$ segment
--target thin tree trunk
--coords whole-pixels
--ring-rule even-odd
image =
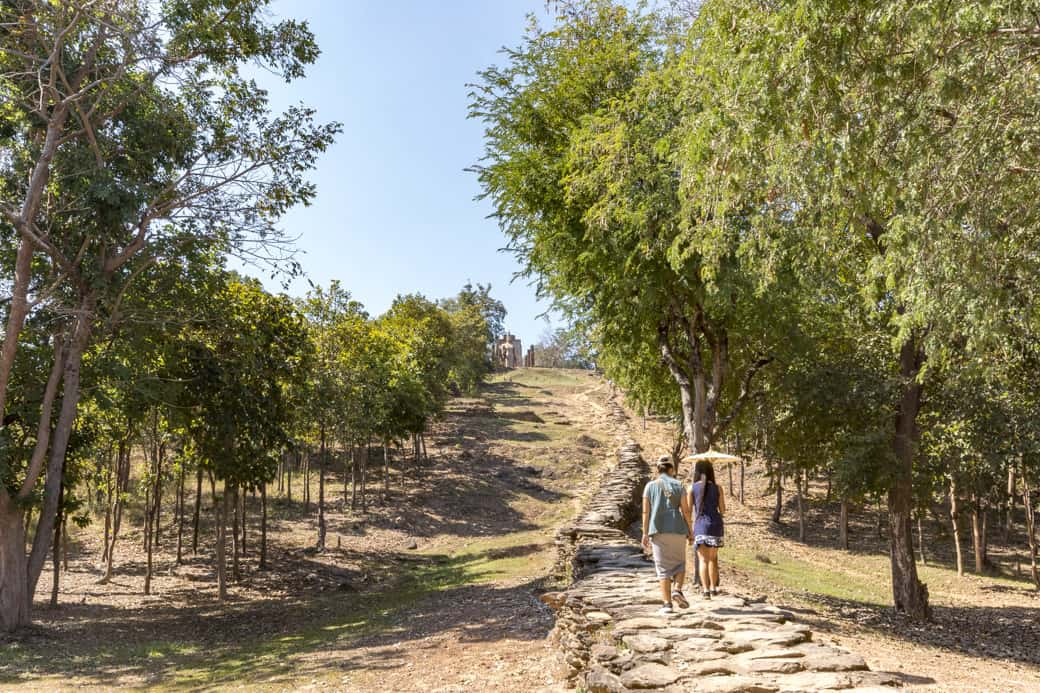
[[[152,535],[150,522],[152,510],[152,491],[153,487],[150,480],[145,487],[146,492],[145,501],[145,512],[144,516],[145,524],[145,530],[142,534],[142,550],[148,551],[150,539]]]
[[[215,502],[217,526],[216,567],[218,582],[218,600],[222,603],[226,601],[227,595],[226,552],[226,532],[227,516],[230,508],[229,501],[229,490],[226,484],[223,493],[223,497],[219,502]],[[215,485],[211,475],[211,484],[215,501],[216,497]]]
[[[923,565],[927,565],[924,540],[923,535],[922,513],[918,510],[917,517],[918,543],[920,555],[920,560]]]
[[[324,423],[320,428],[320,448],[319,471],[318,526],[318,531],[317,548],[321,551],[325,551],[326,531],[325,504],[325,477],[327,444]]]
[[[840,504],[839,527],[839,541],[840,547],[844,550],[849,550],[848,514],[848,508],[849,504],[847,499],[843,497]]]
[[[157,446],[157,458],[155,488],[154,496],[155,510],[154,530],[155,534],[154,544],[155,548],[161,548],[161,531],[162,483],[163,465],[165,454],[165,443],[159,442]]]
[[[383,445],[384,471],[384,504],[386,501],[390,492],[390,466],[389,447],[388,442],[384,439]]]
[[[351,484],[352,488],[351,497],[351,511],[356,510],[358,505],[358,497],[360,470],[360,463],[356,444],[352,442],[350,455],[351,463]]]
[[[958,515],[959,513],[956,482],[951,475],[949,491],[950,505],[950,515],[955,547],[957,573],[960,577],[964,575],[964,568],[960,537]]]
[[[775,504],[772,518],[772,522],[776,524],[781,524],[781,517],[783,501],[783,490],[782,483],[783,477],[781,468],[779,463],[777,463],[776,470],[776,475]]]
[[[153,558],[152,553],[153,542],[154,536],[152,532],[152,526],[154,514],[154,503],[146,502],[145,527],[144,537],[145,541],[146,563],[146,570],[144,584],[144,594],[149,596],[151,583]]]
[[[195,501],[193,515],[193,527],[192,548],[193,556],[198,554],[199,529],[200,523],[200,512],[202,495],[203,471],[201,464],[197,467],[196,478],[196,488]]]
[[[247,518],[245,500],[246,495],[243,488],[241,489],[238,495],[239,510],[241,533],[241,556],[244,557],[247,555]]]
[[[266,482],[262,482],[260,488],[261,510],[261,537],[259,567],[260,570],[266,570],[267,566],[266,561],[267,520],[267,505]]]
[[[107,561],[112,518],[113,488],[117,474],[114,468],[117,463],[112,456],[111,448],[107,451],[108,461],[107,481],[106,486],[106,505],[105,526],[103,544],[103,551],[101,559],[103,563]]]
[[[55,609],[58,605],[59,584],[61,557],[61,536],[64,523],[64,509],[65,484],[63,479],[62,483],[59,489],[59,501],[53,539],[52,555],[53,565],[53,578],[50,602],[50,606]]]
[[[311,457],[309,453],[304,456],[304,513],[308,512],[311,508]]]
[[[796,474],[795,479],[797,496],[796,496],[798,516],[798,541],[804,543],[805,539],[805,517],[803,491],[803,470],[796,470]]]
[[[361,464],[360,476],[361,490],[361,505],[363,513],[367,513],[367,492],[366,485],[367,473],[370,451],[370,446],[366,443],[364,455]]]
[[[972,522],[972,531],[973,549],[976,573],[981,575],[984,571],[984,554],[982,546],[982,527],[980,507],[978,506],[979,500],[977,496],[975,502],[972,508],[971,516]]]
[[[425,441],[425,434],[420,432],[419,437],[421,446],[422,456],[423,463],[429,465],[429,458]]]
[[[292,474],[294,463],[298,457],[293,452],[287,463],[287,476],[286,487],[287,499],[291,504],[292,498]]]
[[[1040,570],[1038,570],[1037,557],[1036,516],[1032,498],[1032,490],[1027,477],[1023,468],[1021,476],[1023,489],[1023,505],[1025,513],[1027,541],[1029,550],[1031,573],[1036,589],[1040,591]]]
[[[1014,514],[1016,494],[1015,492],[1016,484],[1016,474],[1014,466],[1010,466],[1008,472],[1008,479],[1006,491],[1006,510],[1004,530],[1004,545],[1009,547],[1011,534],[1013,530]]]
[[[225,496],[229,496],[231,500],[232,520],[232,580],[237,584],[240,580],[239,557],[239,506],[238,499],[239,489],[237,485],[233,484],[230,487],[225,489]]]
[[[184,517],[185,485],[185,480],[186,470],[182,462],[178,484],[178,489],[176,509],[177,521],[177,554],[176,561],[177,565],[182,564]]]
[[[123,497],[127,492],[129,488],[130,456],[130,439],[131,435],[128,431],[126,438],[118,443],[117,465],[114,500],[112,513],[113,519],[110,543],[107,550],[107,556],[105,572],[101,582],[106,583],[112,579],[114,567],[114,552],[121,524],[123,505]]]

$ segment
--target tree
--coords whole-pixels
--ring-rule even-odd
[[[26,319],[34,312],[52,311],[60,318],[52,368],[55,396],[42,400],[40,433],[30,464],[12,471],[0,493],[0,533],[11,537],[0,549],[0,628],[7,630],[28,624],[32,596],[56,517],[64,460],[79,404],[82,357],[98,333],[98,318],[117,311],[125,292],[160,258],[183,257],[183,253],[204,245],[213,251],[236,251],[259,262],[281,260],[285,242],[274,223],[286,209],[313,196],[313,188],[303,177],[339,126],[314,126],[312,112],[301,107],[272,118],[264,92],[237,71],[242,62],[258,60],[288,79],[299,77],[318,52],[307,27],[293,21],[267,22],[264,2],[48,2],[25,0],[0,7],[0,91],[5,98],[0,124],[6,155],[0,159],[0,210],[3,240],[15,262],[4,275],[12,278],[12,300],[6,312],[3,348],[0,352],[0,410],[6,410]],[[40,484],[44,491],[33,550],[26,558],[20,504],[35,496]]]
[[[689,115],[684,175],[698,217],[719,221],[734,210],[747,210],[748,191],[762,191],[749,229],[762,253],[764,272],[775,266],[774,241],[800,238],[802,264],[821,267],[870,307],[872,333],[888,342],[886,371],[897,375],[888,440],[894,463],[887,487],[894,605],[916,619],[929,617],[927,589],[917,578],[911,534],[914,467],[926,372],[955,351],[974,353],[1017,324],[1013,314],[1032,300],[1019,277],[1035,275],[1036,199],[1027,192],[1040,168],[1019,144],[1029,137],[1022,113],[1037,113],[1036,91],[1024,87],[1035,75],[1033,16],[1021,5],[965,6],[952,11],[948,3],[888,2],[871,6],[838,2],[769,6],[754,2],[706,2],[690,35],[688,87],[710,98],[695,99],[702,109]],[[820,286],[806,283],[805,292],[818,292]],[[780,257],[791,257],[788,246],[781,246]],[[835,300],[824,291],[818,300]]]
[[[259,487],[274,478],[278,453],[289,443],[290,407],[289,385],[302,375],[308,355],[308,343],[304,320],[288,297],[267,295],[256,280],[229,279],[224,289],[214,296],[203,321],[183,339],[180,379],[185,383],[179,408],[187,414],[185,428],[195,454],[214,479],[224,481],[224,491],[218,507],[217,568],[221,600],[226,596],[225,555],[225,531],[232,499],[239,492]]]
[[[757,267],[748,266],[739,251],[746,224],[739,210],[725,216],[717,226],[705,226],[685,213],[678,156],[685,101],[674,23],[651,13],[632,12],[610,1],[568,3],[557,27],[547,32],[532,26],[522,47],[508,52],[509,65],[484,71],[472,99],[471,114],[487,123],[485,160],[476,169],[485,194],[495,202],[496,216],[529,275],[538,277],[540,291],[566,313],[596,323],[603,367],[638,397],[653,392],[640,369],[611,369],[617,364],[640,363],[672,378],[688,448],[703,452],[731,426],[753,394],[755,377],[772,362],[771,347],[782,337],[776,321],[762,318],[783,316],[783,291],[762,295]]]
[[[311,433],[319,442],[319,487],[317,548],[324,551],[326,534],[325,511],[325,476],[327,467],[330,438],[341,422],[342,413],[347,405],[349,375],[345,375],[341,368],[343,362],[340,355],[346,348],[344,341],[356,337],[356,330],[351,329],[354,323],[367,317],[360,303],[352,300],[349,293],[335,280],[327,290],[314,286],[301,303],[302,312],[307,321],[310,340],[314,353],[305,403],[309,420],[317,429]]]

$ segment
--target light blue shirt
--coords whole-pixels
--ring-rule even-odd
[[[688,535],[688,525],[681,511],[681,502],[684,490],[682,484],[677,480],[665,474],[661,474],[657,479],[650,482],[645,486],[643,497],[649,501],[650,509],[648,530],[647,534],[651,536],[658,533]]]

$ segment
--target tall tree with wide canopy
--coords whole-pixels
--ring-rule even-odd
[[[4,311],[4,340],[0,355],[0,410],[5,410],[26,319],[35,311],[54,311],[62,329],[54,336],[53,395],[45,399],[31,462],[6,474],[0,502],[0,629],[14,629],[29,622],[32,594],[44,560],[57,509],[63,462],[79,404],[82,356],[97,333],[98,318],[115,310],[129,286],[158,260],[182,257],[185,250],[201,245],[239,253],[258,261],[283,261],[286,245],[274,222],[292,205],[309,200],[315,191],[303,176],[337,131],[337,126],[316,126],[310,111],[299,106],[278,117],[271,116],[264,91],[238,73],[243,62],[258,61],[288,79],[297,78],[318,53],[307,26],[292,21],[268,22],[265,0],[204,0],[65,2],[21,0],[0,5],[0,133],[5,147],[0,163],[0,239],[5,245],[12,299]],[[25,556],[22,505],[43,486],[42,503],[32,554]]]
[[[763,319],[786,314],[779,272],[770,292],[761,292],[757,266],[745,264],[739,248],[746,223],[739,209],[711,227],[688,213],[681,195],[680,126],[687,110],[698,106],[686,99],[674,38],[679,27],[666,17],[629,10],[615,2],[568,3],[557,27],[547,31],[532,27],[522,47],[507,52],[508,66],[486,70],[473,96],[471,114],[487,123],[485,160],[475,169],[513,248],[525,263],[525,273],[538,278],[540,290],[564,310],[595,323],[601,347],[600,363],[645,403],[675,402],[678,406],[688,447],[698,452],[708,449],[732,424],[753,395],[756,375],[774,359],[772,351],[784,328],[784,321]],[[678,398],[660,397],[661,374],[672,379]]]
[[[953,352],[982,353],[1004,332],[1016,329],[1022,309],[1033,300],[1039,206],[1034,195],[1040,152],[1034,145],[1040,105],[1035,56],[1040,38],[1035,15],[1025,3],[996,4],[897,1],[877,3],[798,2],[775,5],[751,0],[705,2],[691,33],[686,84],[702,108],[689,114],[685,176],[697,214],[711,222],[747,206],[747,190],[763,190],[749,229],[757,238],[764,267],[776,262],[769,250],[773,239],[797,240],[810,277],[831,276],[859,295],[872,312],[871,331],[887,338],[889,370],[897,381],[888,443],[895,461],[888,486],[893,596],[896,607],[916,619],[929,617],[927,589],[917,577],[912,544],[913,475],[926,370],[938,367]],[[836,299],[809,280],[803,289],[823,301]]]

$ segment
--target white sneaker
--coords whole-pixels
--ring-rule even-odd
[[[672,591],[672,599],[675,605],[682,609],[685,609],[689,607],[689,603],[682,593],[677,591]]]
[[[673,613],[673,609],[671,605],[664,605],[656,612],[660,615],[669,615]]]

